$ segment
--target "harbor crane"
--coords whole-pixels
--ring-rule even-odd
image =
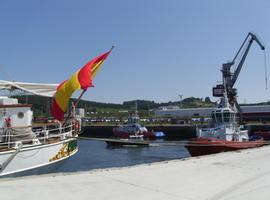
[[[261,50],[265,50],[264,46],[254,33],[249,32],[238,51],[232,61],[223,64],[221,72],[222,72],[223,84],[221,85],[217,85],[217,86],[213,88],[213,96],[217,97],[221,97],[225,94],[226,94],[230,104],[231,105],[236,107],[239,113],[240,117],[240,122],[242,122],[242,112],[240,107],[237,101],[237,89],[233,87],[239,75],[248,53],[253,42],[254,41],[260,46]],[[235,63],[238,59],[239,61],[236,68],[234,72],[231,72],[231,68],[235,65]]]

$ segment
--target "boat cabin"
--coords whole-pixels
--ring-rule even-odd
[[[215,126],[215,127],[217,126],[224,125],[225,127],[229,127],[234,124],[236,123],[236,115],[237,113],[235,111],[228,107],[224,107],[226,108],[219,108],[213,111],[212,112],[211,116],[212,122]]]
[[[13,136],[14,141],[17,140],[15,135],[20,133],[24,133],[24,137],[27,138],[33,138],[35,137],[32,133],[31,129],[32,125],[33,113],[31,109],[31,105],[27,104],[19,104],[17,99],[6,97],[2,97],[1,95],[0,100],[0,142],[4,142],[6,140],[5,137],[7,133],[7,129],[8,129],[13,133],[14,131],[14,138]]]
[[[248,135],[246,130],[241,130],[237,123],[237,112],[232,108],[228,106],[224,106],[226,107],[220,107],[214,110],[211,115],[211,121],[210,128],[206,128],[198,129],[197,132],[197,136],[199,137],[210,138],[214,138],[223,140],[228,141],[244,141],[248,140]]]
[[[136,124],[140,122],[140,119],[138,115],[134,114],[133,114],[129,116],[128,119],[127,123],[130,124]]]
[[[0,128],[3,128],[7,126],[14,127],[25,127],[30,126],[32,125],[33,113],[31,109],[31,105],[27,104],[18,104],[18,100],[13,98],[5,97],[0,97]]]

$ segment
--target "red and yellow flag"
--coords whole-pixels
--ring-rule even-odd
[[[69,100],[74,91],[78,90],[80,89],[85,90],[89,87],[93,87],[92,80],[95,76],[100,67],[110,53],[112,49],[111,50],[101,55],[96,57],[89,62],[83,67],[74,74],[72,75],[70,79],[63,82],[59,85],[55,94],[54,93],[54,97],[52,105],[51,112],[54,117],[55,118],[61,121],[64,119],[64,113],[67,111],[68,105]]]

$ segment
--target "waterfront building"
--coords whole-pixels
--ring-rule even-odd
[[[154,112],[157,117],[161,117],[182,118],[194,118],[209,117],[214,109],[215,109],[215,107],[203,108],[204,107],[196,108],[179,108],[175,107],[171,108],[167,107],[166,109],[162,108],[155,110]],[[246,121],[250,121],[255,120],[257,121],[270,120],[270,105],[257,105],[255,106],[241,106],[242,111],[243,115],[243,119]]]

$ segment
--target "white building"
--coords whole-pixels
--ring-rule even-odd
[[[216,107],[212,107],[208,108],[188,108],[182,109],[178,108],[166,109],[158,109],[154,111],[155,115],[160,117],[164,116],[171,117],[208,117],[212,114],[211,113],[215,108]],[[241,106],[242,111],[245,118],[254,118],[252,117],[259,118],[270,118],[270,105],[259,105],[257,106]]]
[[[85,117],[85,112],[84,108],[76,108],[75,110],[76,116]]]

